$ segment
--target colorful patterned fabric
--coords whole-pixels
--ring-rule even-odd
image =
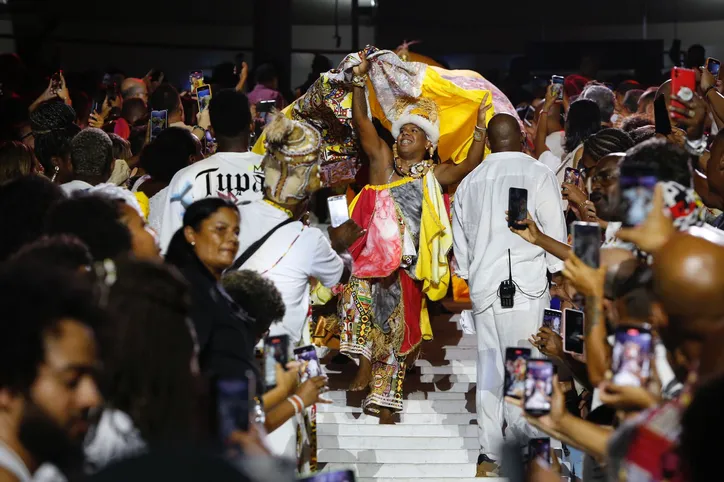
[[[404,62],[394,52],[370,47],[366,51],[371,64],[369,79],[375,89],[368,89],[368,100],[372,116],[378,118],[387,129],[391,129],[391,119],[397,118],[396,106],[399,99],[415,99],[421,97],[433,100],[439,109],[441,134],[438,150],[441,159],[461,162],[465,159],[472,140],[479,105],[487,92],[492,93],[490,101],[494,107],[489,114],[507,112],[518,117],[513,106],[501,91],[477,73],[470,71],[451,71],[417,62]],[[360,163],[356,134],[351,126],[352,106],[352,94],[350,84],[353,67],[359,64],[359,55],[354,53],[347,56],[337,68],[323,74],[310,88],[307,93],[283,111],[284,115],[295,120],[302,120],[314,126],[321,134],[324,148],[321,158],[322,181],[327,187],[353,182]],[[260,155],[265,153],[263,134],[252,150]]]

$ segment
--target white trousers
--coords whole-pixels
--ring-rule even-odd
[[[480,452],[495,461],[500,461],[501,449],[504,442],[503,423],[507,422],[506,435],[520,438],[524,444],[527,439],[543,435],[526,422],[520,409],[504,402],[503,390],[504,386],[504,361],[506,347],[524,347],[532,349],[531,358],[541,357],[540,352],[528,342],[529,338],[537,332],[542,323],[543,310],[549,308],[551,298],[547,292],[543,297],[531,300],[517,295],[512,309],[505,309],[501,307],[499,299],[490,307],[473,315],[475,324],[478,348],[476,402]]]

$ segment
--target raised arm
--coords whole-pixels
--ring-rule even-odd
[[[357,130],[362,148],[370,160],[372,172],[379,170],[377,168],[386,169],[389,162],[389,148],[385,143],[378,135],[374,125],[368,115],[365,87],[366,77],[370,67],[369,63],[366,58],[364,52],[360,52],[361,64],[353,68],[355,78],[353,82],[353,94],[352,121],[353,127]]]
[[[466,159],[458,164],[451,161],[447,162],[436,167],[434,172],[439,183],[444,186],[455,184],[459,182],[482,162],[485,149],[485,143],[487,135],[487,113],[492,107],[492,103],[487,102],[491,93],[486,93],[479,107],[478,112],[473,141],[468,151]]]
[[[546,93],[545,101],[539,116],[535,139],[535,152],[536,158],[539,158],[543,152],[549,150],[546,144],[546,139],[549,133],[548,130],[548,117],[557,101],[557,94],[552,84],[548,86]]]

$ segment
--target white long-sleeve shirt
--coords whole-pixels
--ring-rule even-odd
[[[532,217],[545,234],[561,242],[566,243],[567,233],[561,196],[556,176],[548,167],[522,152],[503,152],[491,154],[463,180],[455,193],[452,224],[454,248],[458,276],[468,280],[471,298],[475,311],[485,310],[495,302],[500,282],[509,278],[508,257],[508,248],[511,252],[513,279],[518,286],[516,297],[524,293],[533,296],[542,296],[546,288],[546,269],[553,273],[563,270],[563,262],[535,245],[529,243],[509,230],[506,219],[509,187],[523,188],[528,190],[528,209]]]

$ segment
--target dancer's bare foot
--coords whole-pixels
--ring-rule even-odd
[[[355,378],[351,383],[349,389],[351,391],[360,391],[364,390],[368,387],[371,380],[372,372],[372,367],[371,363],[368,359],[363,356],[359,357],[360,362],[357,374]]]
[[[381,408],[379,415],[380,424],[394,425],[397,423],[394,419],[394,414],[391,409],[387,408]]]

